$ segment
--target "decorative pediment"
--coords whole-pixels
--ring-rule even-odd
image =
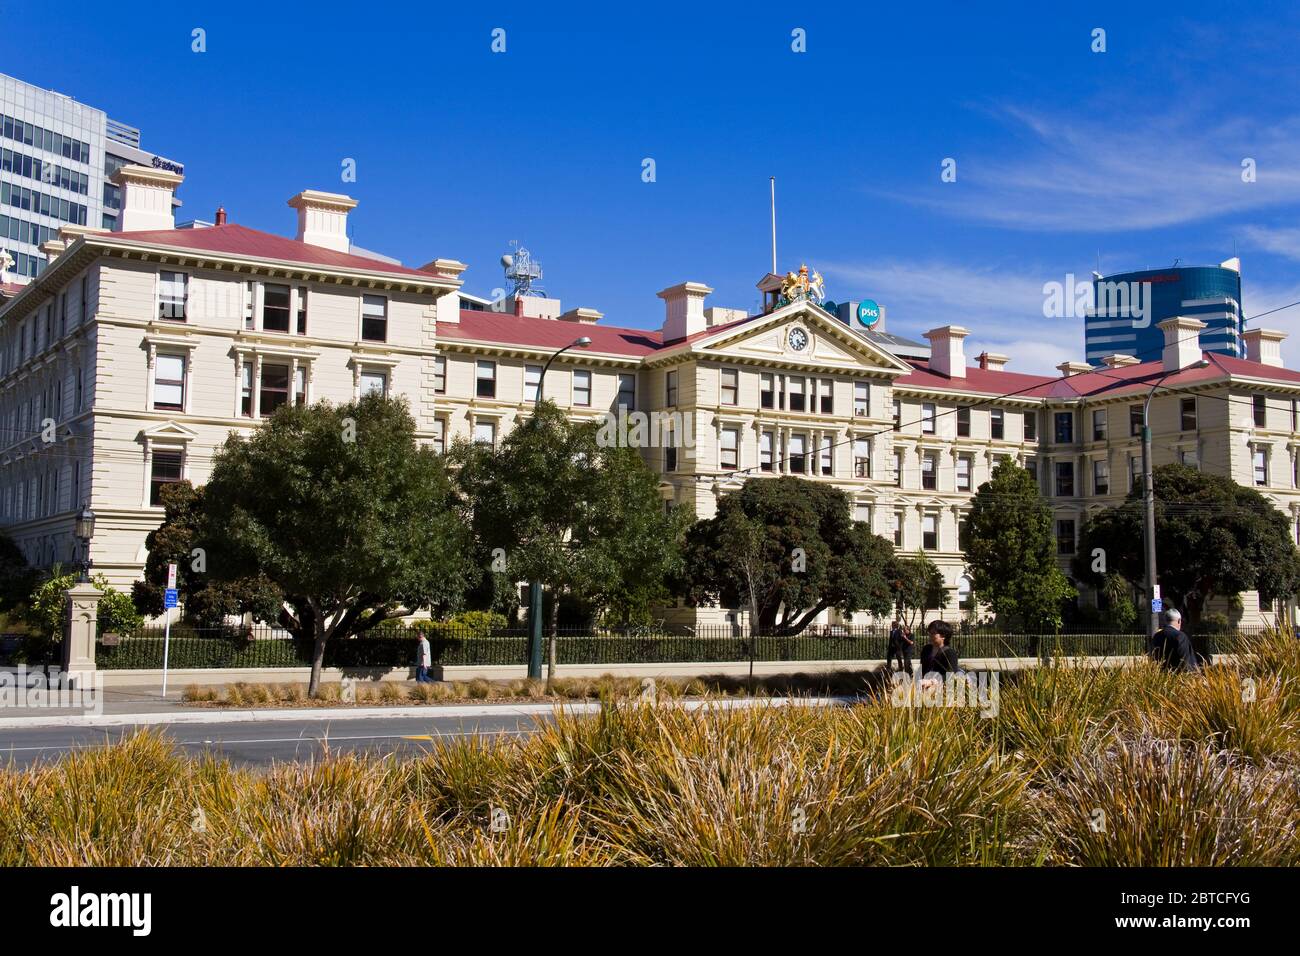
[[[170,420],[141,431],[138,436],[138,440],[147,443],[180,443],[192,441],[198,437],[198,433],[191,429],[174,421]]]

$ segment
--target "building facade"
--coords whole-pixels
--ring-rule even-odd
[[[1215,266],[1178,267],[1095,276],[1093,284],[1093,309],[1085,318],[1085,359],[1098,366],[1107,355],[1124,354],[1146,361],[1157,357],[1165,345],[1159,323],[1177,316],[1195,317],[1206,325],[1199,338],[1202,350],[1239,358],[1245,356],[1245,326],[1241,306],[1241,277],[1239,260],[1234,258]]]
[[[115,229],[121,205],[120,189],[111,179],[122,166],[141,165],[183,173],[182,165],[140,149],[140,130],[109,118],[104,111],[82,104],[64,95],[0,74],[0,249],[6,249],[13,260],[9,270],[11,280],[26,280],[38,274],[50,256],[41,247],[57,238],[63,225]]]
[[[160,522],[159,488],[176,479],[205,482],[216,449],[230,432],[247,431],[285,402],[348,401],[371,389],[408,398],[421,440],[443,451],[457,439],[496,445],[530,411],[540,392],[579,420],[645,414],[652,424],[639,446],[665,500],[710,517],[720,497],[765,476],[797,475],[844,489],[858,518],[905,553],[923,552],[941,568],[955,615],[970,592],[958,535],[976,490],[1004,458],[1032,471],[1053,512],[1060,559],[1067,569],[1087,514],[1123,500],[1139,472],[1141,407],[1150,393],[1155,465],[1178,460],[1258,488],[1300,528],[1300,373],[1281,368],[1280,333],[1255,328],[1244,334],[1245,359],[1201,350],[1202,321],[1180,316],[1161,322],[1162,353],[1150,362],[1112,353],[1098,366],[1066,362],[1054,377],[1008,371],[1006,356],[984,353],[973,365],[964,354],[967,329],[950,325],[930,330],[928,358],[902,356],[806,299],[771,303],[761,314],[705,306],[712,289],[694,281],[661,290],[664,313],[658,330],[615,326],[596,311],[528,295],[507,299],[498,311],[460,293],[462,262],[440,258],[416,269],[349,253],[349,197],[308,190],[289,200],[299,219],[292,239],[217,220],[211,228],[175,229],[171,201],[179,176],[152,168],[126,167],[114,177],[124,196],[119,231],[64,227],[49,267],[27,286],[0,291],[0,522],[36,566],[80,560],[73,516],[88,503],[98,517],[90,558],[115,586],[126,588],[143,571],[146,534]],[[675,608],[670,615],[704,621],[738,620],[734,610]],[[1272,619],[1248,594],[1240,614],[1248,623]]]

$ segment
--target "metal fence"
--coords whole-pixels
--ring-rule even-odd
[[[556,636],[556,663],[594,665],[735,662],[794,662],[883,660],[887,652],[887,628],[873,626],[812,628],[795,635],[766,635],[752,637],[725,627],[699,627],[681,634],[639,629],[627,632],[562,629]],[[308,666],[311,660],[311,646],[274,627],[200,629],[183,626],[172,628],[167,662],[171,668],[267,668]],[[955,631],[951,644],[961,658],[1047,658],[1067,656],[1123,656],[1144,654],[1149,640],[1144,634],[1007,634],[989,630],[967,629]],[[526,665],[528,657],[527,629],[472,630],[436,625],[426,627],[434,661],[444,666]],[[413,664],[415,653],[415,629],[386,627],[367,634],[328,642],[323,660],[326,667],[399,667]],[[164,630],[149,626],[116,639],[103,637],[97,642],[96,661],[102,669],[154,669],[163,666]],[[1229,634],[1196,636],[1193,641],[1203,655],[1226,652],[1250,630],[1242,629]],[[917,634],[916,656],[925,639]]]

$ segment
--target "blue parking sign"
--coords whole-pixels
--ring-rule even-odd
[[[178,606],[178,593],[176,588],[169,588],[165,590],[165,608],[172,608]]]
[[[1152,613],[1160,613],[1163,609],[1163,600],[1158,598],[1151,601],[1151,609]]]

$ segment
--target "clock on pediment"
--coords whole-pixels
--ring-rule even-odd
[[[804,352],[808,347],[811,341],[809,332],[805,328],[796,325],[791,327],[787,333],[787,344],[790,350],[796,352]]]

